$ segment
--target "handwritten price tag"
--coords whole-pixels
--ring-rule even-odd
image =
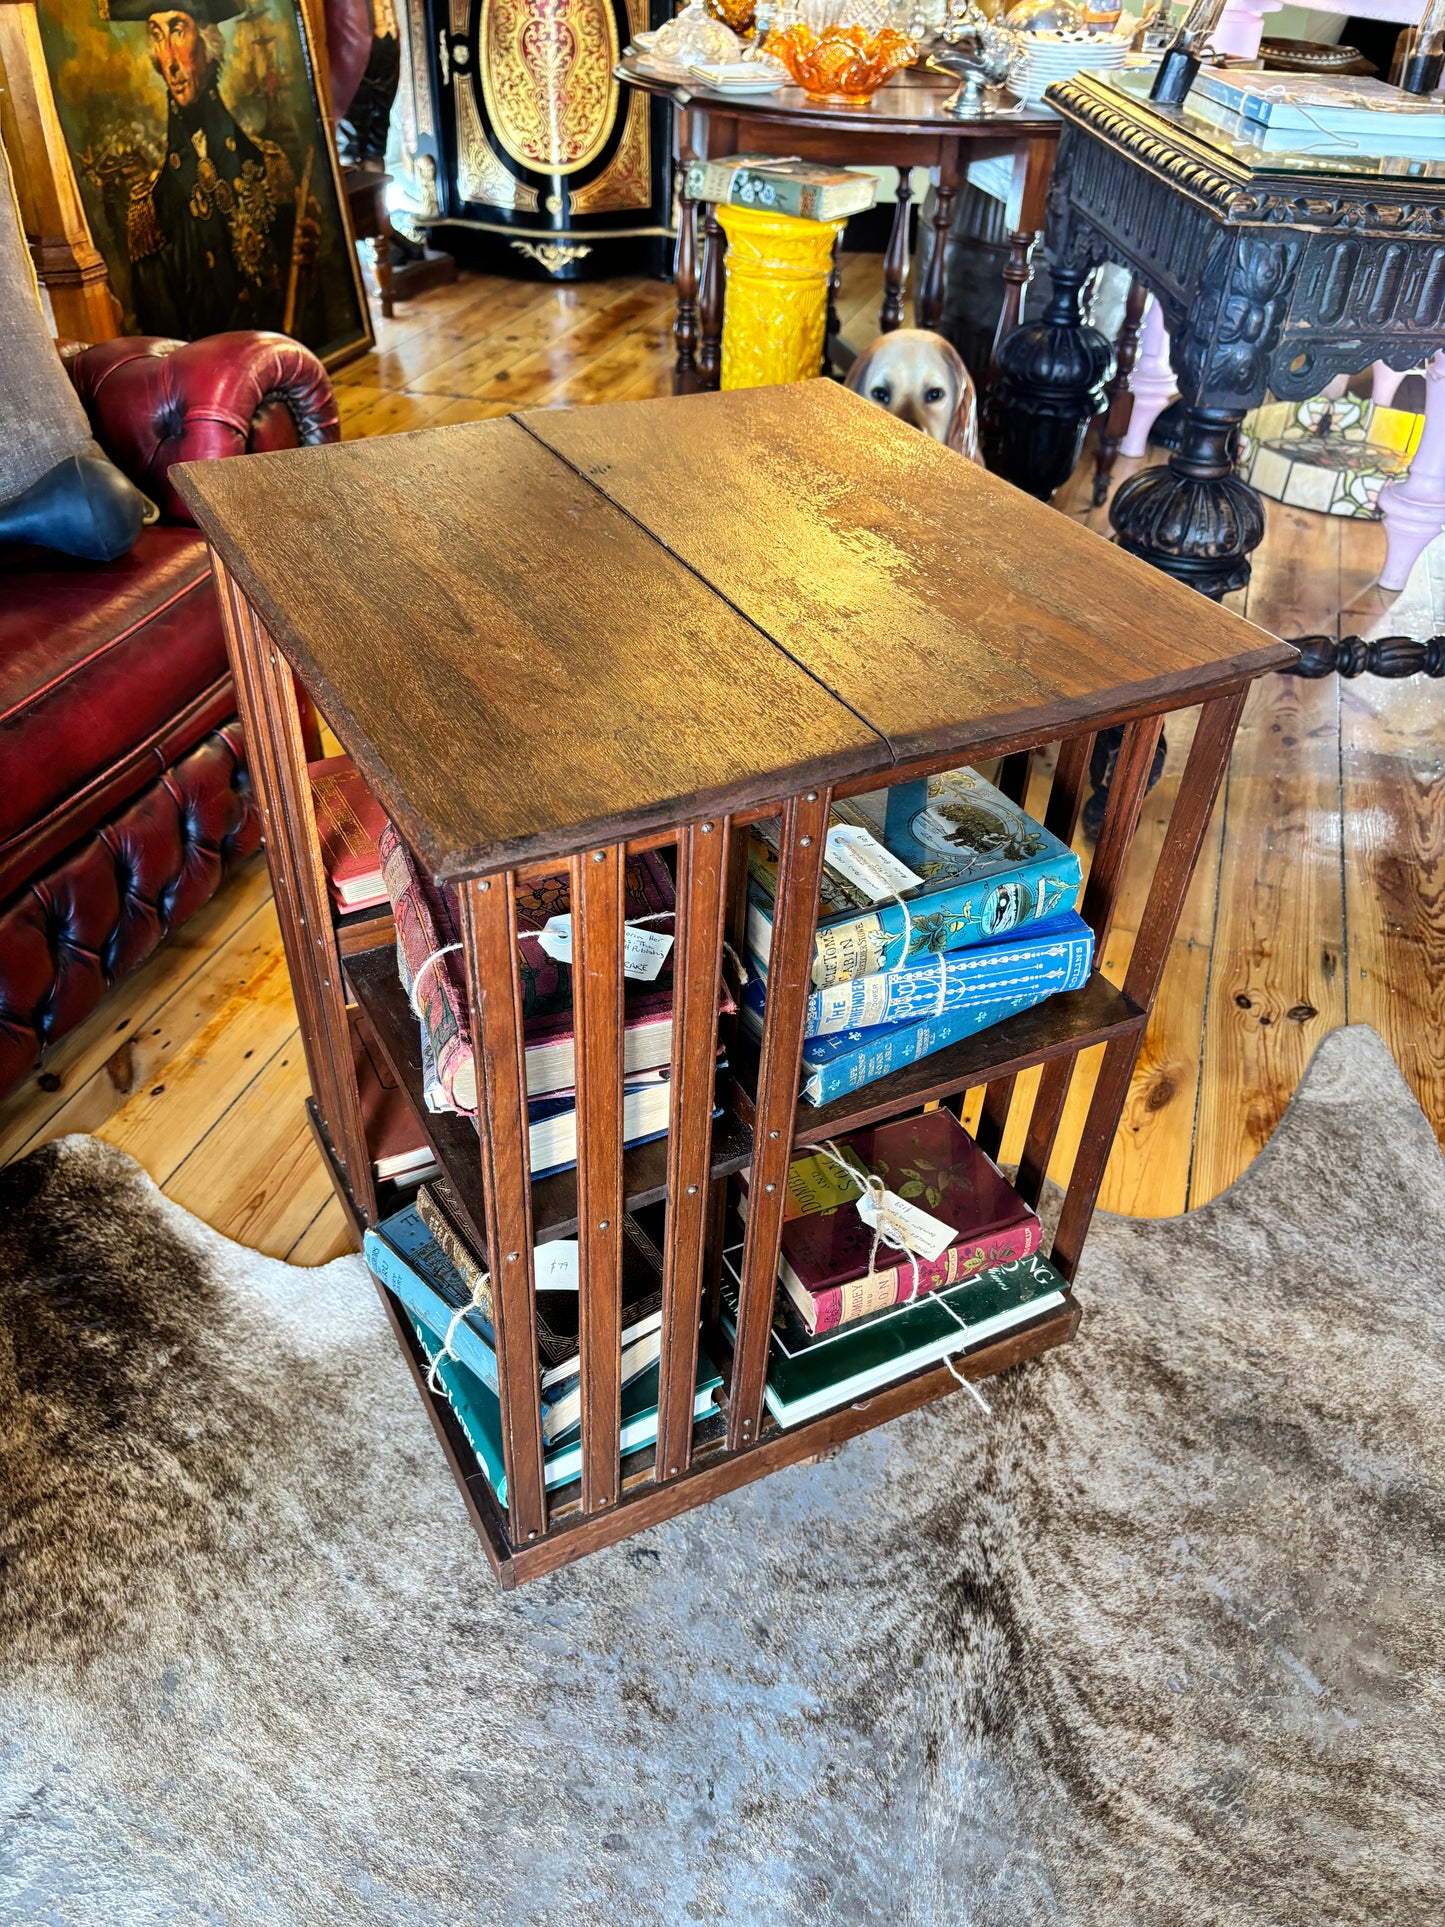
[[[888,1190],[884,1195],[884,1201],[891,1224],[902,1228],[911,1252],[920,1258],[935,1261],[955,1240],[958,1234],[955,1229]],[[866,1224],[876,1229],[878,1215],[872,1195],[866,1195],[857,1201],[857,1211]]]
[[[625,978],[649,982],[656,979],[673,946],[674,936],[646,926],[627,925],[624,932],[623,968]],[[571,920],[569,914],[549,918],[537,938],[545,953],[556,961],[570,965],[573,961]]]
[[[579,1245],[577,1240],[555,1240],[536,1246],[534,1252],[534,1272],[536,1289],[540,1291],[577,1291],[579,1287]]]
[[[836,823],[829,828],[826,839],[826,859],[829,864],[876,903],[920,886],[924,882],[863,827]]]

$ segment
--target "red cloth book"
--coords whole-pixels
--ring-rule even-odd
[[[308,764],[321,853],[332,895],[343,911],[355,911],[388,903],[378,844],[387,819],[348,757],[341,755]]]
[[[942,1107],[935,1111],[855,1132],[839,1142],[892,1192],[951,1227],[958,1235],[936,1260],[919,1259],[916,1288],[911,1263],[892,1248],[879,1244],[876,1273],[867,1275],[874,1234],[851,1201],[787,1220],[783,1225],[779,1277],[810,1333],[825,1331],[1037,1252],[1042,1239],[1039,1221],[951,1113]]]

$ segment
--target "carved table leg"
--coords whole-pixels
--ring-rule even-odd
[[[1148,291],[1146,285],[1137,277],[1132,280],[1116,345],[1116,372],[1107,387],[1108,410],[1098,438],[1092,498],[1094,506],[1101,506],[1107,497],[1115,459],[1122,439],[1129,425],[1133,404],[1130,383]]]
[[[700,386],[696,359],[697,339],[697,305],[698,282],[697,259],[696,204],[681,192],[678,205],[678,227],[675,260],[675,297],[673,390],[675,394],[695,393]]]
[[[1139,352],[1131,381],[1132,409],[1121,443],[1121,449],[1125,456],[1137,459],[1146,453],[1151,430],[1177,389],[1170,359],[1169,337],[1160,304],[1151,298],[1145,314]]]
[[[895,214],[884,262],[884,296],[880,312],[880,333],[892,332],[901,326],[910,258],[910,208],[912,199],[911,170],[904,166],[899,172]]]
[[[936,330],[943,311],[946,288],[947,251],[951,229],[956,184],[944,169],[935,192],[935,203],[932,221],[932,243],[923,284],[916,302],[916,317],[920,328]]]
[[[1053,143],[1037,140],[1023,143],[1015,152],[1013,180],[1005,214],[1010,254],[1001,270],[1003,301],[990,352],[987,380],[989,387],[997,380],[1000,371],[999,350],[1004,340],[1020,322],[1027,290],[1032,278],[1035,249],[1044,226],[1049,182],[1053,164]]]
[[[1381,588],[1392,593],[1403,590],[1421,553],[1445,526],[1445,353],[1436,353],[1426,365],[1426,397],[1422,435],[1407,476],[1382,486],[1378,502],[1387,537],[1387,556],[1379,579]]]
[[[837,303],[841,287],[841,244],[844,235],[840,232],[835,240],[828,283],[824,357],[824,372],[828,374],[835,366],[834,353],[841,327]]]
[[[394,287],[389,226],[382,234],[370,238],[370,242],[373,270],[378,288],[382,317],[388,319],[394,318]]]
[[[724,295],[724,261],[726,242],[713,205],[708,204],[703,224],[704,239],[699,307],[700,341],[697,363],[701,386],[708,389],[716,389],[720,382]]]
[[[1245,586],[1250,576],[1249,554],[1263,538],[1265,522],[1261,497],[1235,470],[1236,437],[1247,408],[1210,408],[1195,406],[1186,409],[1181,445],[1166,465],[1147,469],[1129,478],[1116,493],[1108,513],[1120,546],[1214,599]]]
[[[1042,318],[1015,329],[999,347],[999,378],[990,391],[984,421],[988,467],[1025,491],[1047,501],[1077,464],[1088,422],[1106,406],[1103,385],[1112,365],[1112,346],[1101,332],[1081,322],[1080,294],[1089,266],[1062,262],[1053,267],[1053,294]]]
[[[1445,679],[1445,635],[1436,635],[1422,641],[1401,634],[1367,639],[1355,634],[1339,637],[1319,634],[1290,638],[1301,652],[1299,664],[1280,672],[1314,680],[1337,674],[1349,680],[1366,673],[1387,679],[1402,679],[1421,673],[1432,679]]]

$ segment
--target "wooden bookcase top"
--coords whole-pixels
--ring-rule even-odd
[[[910,760],[977,755],[1027,735],[1037,739],[1202,699],[1294,659],[1283,644],[829,382],[565,410],[173,470],[181,496],[394,820],[439,878],[458,879],[664,827],[706,812],[743,809],[814,781],[862,787]]]

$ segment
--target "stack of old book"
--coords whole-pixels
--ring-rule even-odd
[[[860,1132],[796,1159],[790,1167],[765,1394],[769,1410],[780,1425],[793,1425],[993,1339],[1064,1304],[1065,1282],[1040,1253],[1040,1222],[948,1110],[939,1109]],[[741,1245],[724,1252],[723,1329],[735,1337]],[[747,1179],[740,1178],[741,1216],[747,1217]],[[881,1203],[886,1237],[878,1236]]]
[[[969,767],[834,804],[829,828],[803,1057],[803,1097],[820,1106],[1089,979],[1093,955],[1092,931],[1074,911],[1080,888],[1080,861],[1062,842]],[[776,819],[756,826],[750,848],[747,941],[755,976],[743,998],[743,1021],[753,1035],[761,1036],[778,864]]]
[[[429,1364],[434,1388],[446,1397],[475,1456],[501,1503],[507,1500],[492,1302],[488,1275],[440,1184],[423,1184],[414,1203],[365,1232],[364,1249],[371,1271],[403,1305]],[[580,1422],[578,1248],[575,1240],[560,1240],[537,1247],[534,1260],[545,1485],[549,1490],[581,1477]],[[623,1456],[651,1445],[657,1436],[661,1334],[661,1254],[646,1224],[630,1213],[625,1221],[621,1350],[621,1449]],[[712,1415],[721,1377],[700,1350],[694,1404],[695,1420]]]
[[[523,1003],[531,1174],[538,1179],[576,1163],[577,1138],[569,883],[566,872],[516,885],[516,910]],[[395,918],[400,978],[419,1020],[427,1106],[476,1113],[476,1069],[454,898],[421,871],[404,842],[389,824],[380,838],[382,873]],[[675,895],[672,877],[659,854],[647,852],[627,857],[625,875],[623,1138],[629,1147],[667,1134],[673,1009],[671,951]]]

